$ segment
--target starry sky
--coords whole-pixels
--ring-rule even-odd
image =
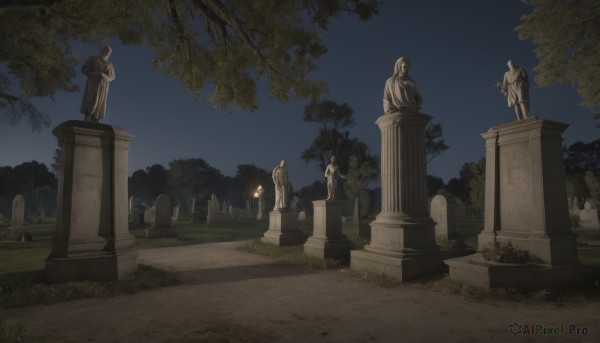
[[[376,154],[380,154],[380,134],[374,122],[383,113],[382,97],[385,80],[392,75],[394,63],[401,56],[410,57],[412,64],[409,74],[416,82],[424,100],[422,112],[433,116],[433,122],[442,124],[445,141],[451,148],[428,164],[428,173],[446,180],[457,177],[463,163],[479,160],[485,154],[484,141],[480,135],[491,127],[515,120],[516,116],[495,84],[502,80],[509,58],[527,70],[532,84],[530,91],[530,115],[570,124],[563,136],[567,146],[577,141],[589,142],[597,138],[599,133],[591,111],[579,105],[581,99],[570,86],[539,88],[533,84],[535,60],[532,41],[519,41],[514,28],[531,8],[517,0],[469,0],[449,1],[423,0],[419,1],[385,1],[378,15],[366,23],[348,15],[334,19],[321,36],[329,51],[318,60],[318,69],[311,77],[327,79],[330,91],[322,97],[353,107],[356,125],[350,129],[350,135],[364,141]],[[199,102],[189,95],[180,81],[151,68],[152,51],[140,46],[124,46],[117,41],[106,40],[113,49],[110,59],[115,67],[116,79],[110,86],[105,123],[121,127],[134,136],[129,149],[129,174],[157,163],[167,166],[173,159],[202,158],[225,175],[234,176],[238,164],[254,164],[269,171],[285,158],[290,179],[296,190],[324,177],[316,162],[306,163],[299,157],[318,133],[318,125],[302,121],[306,99],[293,99],[284,103],[269,97],[266,85],[259,82],[259,107],[258,111],[229,113],[215,109],[206,101],[208,90],[203,91]],[[50,131],[63,121],[84,118],[78,111],[86,78],[80,73],[75,81],[81,88],[80,93],[59,93],[52,99],[35,99],[34,104],[53,119],[50,127],[36,133],[25,120],[10,126],[6,117],[0,117],[0,166],[14,166],[33,159],[50,165],[57,141]],[[99,45],[75,44],[79,60],[78,71],[88,56],[99,54]]]

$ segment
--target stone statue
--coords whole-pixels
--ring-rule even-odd
[[[285,168],[286,162],[285,160],[282,160],[279,165],[274,168],[272,172],[272,177],[275,187],[275,205],[273,210],[282,210],[287,208],[288,199],[289,195],[289,183],[287,171]]]
[[[325,177],[327,180],[327,188],[328,194],[326,200],[336,200],[337,184],[339,179],[345,179],[346,177],[340,173],[339,168],[336,162],[336,157],[332,156],[330,160],[331,162],[327,167],[325,171]]]
[[[396,62],[393,76],[387,79],[384,89],[383,104],[385,114],[397,112],[418,112],[422,105],[422,98],[417,88],[416,84],[408,75],[408,70],[410,67],[411,63],[409,59],[401,56]]]
[[[80,110],[85,116],[85,121],[92,122],[97,122],[105,117],[106,104],[109,87],[109,83],[115,79],[115,73],[112,63],[107,60],[113,50],[106,45],[102,50],[100,56],[90,56],[81,69],[82,73],[88,77]]]
[[[529,82],[528,77],[524,69],[516,65],[512,59],[507,62],[509,69],[504,75],[502,86],[502,93],[507,97],[508,107],[515,107],[516,116],[518,120],[522,120],[528,118],[529,104]]]

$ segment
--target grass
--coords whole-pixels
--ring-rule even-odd
[[[136,245],[141,248],[151,248],[187,245],[204,243],[254,239],[261,237],[268,227],[268,222],[248,219],[241,219],[240,221],[228,223],[224,223],[209,225],[197,223],[178,222],[176,225],[177,237],[169,238],[146,239],[144,235],[144,228],[139,228],[131,229],[130,233],[136,237]]]
[[[100,282],[92,281],[80,281],[57,284],[48,284],[43,281],[43,271],[27,272],[0,276],[0,286],[2,290],[0,294],[0,307],[5,308],[26,306],[36,304],[48,304],[83,298],[115,296],[123,294],[131,294],[155,288],[177,285],[179,282],[175,275],[149,266],[139,265],[136,273],[121,281]]]
[[[33,238],[32,242],[23,243],[19,242],[0,242],[0,275],[23,272],[29,272],[44,269],[45,260],[50,253],[52,240],[55,230],[55,224],[40,224],[36,225],[27,226]],[[8,225],[0,226],[0,237],[8,230]]]
[[[240,247],[239,250],[260,255],[266,256],[286,264],[299,265],[317,269],[324,269],[337,268],[341,266],[340,261],[332,259],[324,259],[324,260],[309,256],[304,254],[303,245],[287,246],[279,246],[263,243],[258,240],[256,240]]]
[[[58,285],[48,285],[42,282],[42,273],[45,259],[50,253],[55,224],[51,223],[27,226],[33,237],[33,242],[26,243],[14,242],[0,242],[0,253],[0,301],[0,306],[23,306],[36,303],[48,303],[84,297],[125,294],[176,283],[173,275],[141,265],[137,274],[127,281],[108,283],[81,282]],[[141,248],[162,247],[239,240],[254,240],[241,248],[241,250],[270,257],[281,262],[319,269],[341,268],[346,266],[338,261],[330,259],[323,260],[304,255],[302,246],[281,247],[262,243],[258,240],[268,228],[268,221],[257,221],[252,218],[242,218],[236,222],[208,225],[201,223],[191,223],[181,220],[176,226],[178,236],[174,238],[145,239],[143,227],[130,229],[130,233],[136,237],[136,245]],[[560,295],[553,295],[542,292],[526,294],[513,290],[495,290],[487,292],[444,278],[438,277],[428,281],[432,287],[448,293],[474,298],[489,296],[505,299],[533,299],[542,298],[555,299],[582,298],[586,299],[598,297],[600,274],[600,245],[595,244],[600,241],[600,230],[584,230],[575,228],[574,232],[585,239],[591,246],[580,248],[579,254],[581,262],[590,267],[586,287],[566,291]],[[457,229],[472,253],[477,247],[477,236],[483,228],[483,220],[471,219],[458,219]],[[344,274],[384,288],[397,287],[402,284],[391,278],[343,269]],[[360,237],[356,231],[344,230],[344,234],[355,243],[355,249],[361,249],[369,243],[369,239]],[[312,217],[299,224],[300,229],[308,235],[312,235]],[[454,253],[452,246],[448,244],[440,244],[445,255]],[[8,224],[0,225],[0,237],[8,228]]]

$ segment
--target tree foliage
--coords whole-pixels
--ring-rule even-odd
[[[436,157],[444,152],[450,148],[445,142],[443,138],[443,128],[441,124],[437,123],[430,122],[427,126],[425,130],[425,149],[428,163]]]
[[[76,40],[90,41],[103,38],[119,38],[124,44],[146,45],[156,53],[152,65],[166,74],[181,79],[190,93],[199,98],[202,89],[212,88],[208,100],[220,109],[255,110],[259,105],[256,98],[257,81],[266,80],[272,97],[286,101],[290,96],[315,99],[326,87],[323,81],[310,79],[309,75],[315,68],[315,62],[327,50],[320,40],[320,31],[327,29],[330,20],[344,13],[357,15],[363,20],[367,20],[378,11],[380,0],[252,0],[100,0],[90,1],[68,0],[0,0],[0,63],[19,84],[12,86],[10,78],[0,70],[0,110],[14,122],[25,116],[35,129],[49,124],[49,118],[38,111],[29,100],[31,96],[51,96],[60,91],[77,91],[77,86],[73,82],[77,60],[70,45]]]
[[[44,163],[40,163],[36,161],[32,161],[23,163],[14,167],[0,167],[0,212],[3,216],[10,217],[13,198],[20,193],[25,198],[26,204],[26,212],[30,214],[38,214],[39,211],[52,212],[56,210],[56,194],[57,180],[55,176]]]
[[[324,171],[329,163],[331,156],[335,156],[341,172],[347,176],[346,182],[342,184],[343,193],[351,199],[358,197],[368,205],[366,190],[369,183],[377,178],[379,161],[376,156],[371,154],[367,145],[363,142],[356,138],[351,138],[348,129],[354,126],[353,111],[347,103],[339,104],[329,99],[317,102],[312,102],[304,108],[304,121],[320,125],[318,134],[308,149],[304,150],[301,156],[305,162],[316,161],[319,165],[320,170]]]
[[[590,170],[594,171],[598,168],[597,163],[600,163],[600,139],[597,139],[589,143],[585,143],[578,141],[567,148],[563,149],[566,156],[564,160],[565,168],[567,175],[571,175],[582,174]]]
[[[574,87],[583,99],[583,105],[589,108],[600,107],[600,40],[600,2],[596,0],[522,0],[532,7],[532,13],[522,16],[520,25],[516,27],[519,38],[523,40],[532,39],[535,45],[535,53],[539,61],[535,69],[536,75],[535,80],[538,85],[545,87],[555,84],[568,84]],[[596,113],[596,118],[600,119],[600,113]]]

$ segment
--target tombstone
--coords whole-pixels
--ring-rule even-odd
[[[458,233],[456,229],[456,211],[453,203],[447,201],[446,197],[440,194],[438,194],[431,200],[430,211],[432,219],[436,222],[435,229],[435,234],[437,240],[454,242],[455,245],[464,245],[464,240]]]
[[[57,214],[56,219],[56,229],[51,252],[45,262],[45,277],[48,282],[62,282],[85,279],[101,281],[122,280],[136,271],[138,250],[135,246],[135,238],[128,231],[128,144],[133,137],[121,128],[103,124],[71,120],[58,125],[52,132],[57,137],[60,148]]]
[[[264,217],[265,208],[265,204],[264,197],[262,196],[260,196],[258,200],[258,207],[257,220],[262,220]]]
[[[207,203],[207,215],[206,224],[209,225],[228,221],[230,216],[226,213],[221,212],[221,207],[218,199],[215,194],[211,194],[211,198]],[[223,208],[225,208],[226,204],[224,201]]]
[[[499,256],[496,244],[511,244],[513,248],[528,252],[532,259],[527,263],[512,264],[486,260],[484,254],[477,254],[446,260],[449,270],[450,279],[468,283],[481,288],[503,287],[533,290],[546,289],[552,292],[573,284],[579,284],[584,281],[585,267],[579,263],[576,236],[571,230],[566,191],[566,182],[562,154],[562,133],[568,125],[535,117],[493,127],[481,135],[486,141],[485,201],[484,228],[478,237],[478,251],[490,251]]]
[[[12,207],[11,228],[20,228],[24,227],[25,204],[25,201],[22,195],[16,195],[13,200]]]
[[[579,227],[585,229],[600,230],[599,211],[592,206],[590,202],[586,201],[584,205],[584,209],[579,211]]]
[[[25,206],[25,201],[22,195],[18,195],[13,198],[12,208],[11,227],[7,230],[3,239],[9,241],[14,241],[27,242],[32,240],[32,237],[28,229],[24,228]]]
[[[292,213],[297,213],[298,208],[299,198],[295,195],[294,195],[291,201],[291,205],[290,206]]]
[[[160,194],[156,199],[154,209],[154,225],[145,229],[145,237],[148,238],[175,237],[177,235],[175,228],[172,224],[171,209],[170,200],[168,196],[164,194]]]
[[[309,237],[304,245],[304,254],[321,259],[329,258],[347,262],[350,256],[350,250],[354,244],[342,233],[342,213],[343,201],[329,200],[312,201],[314,207],[313,224],[313,235]]]
[[[193,215],[195,213],[195,209],[196,199],[194,196],[192,199],[191,197],[190,213],[190,215]]]
[[[381,211],[371,224],[371,240],[364,250],[351,250],[351,269],[369,272],[390,277],[400,281],[407,281],[443,271],[445,266],[442,262],[440,250],[435,241],[434,223],[428,212],[427,179],[424,131],[425,127],[432,117],[423,113],[404,111],[383,114],[376,122],[381,134]]]
[[[143,219],[144,223],[149,224],[154,227],[155,211],[154,207],[153,207],[144,211],[144,215]]]
[[[299,212],[298,217],[298,221],[302,221],[300,222],[306,221],[307,217],[306,211],[303,210]]]
[[[177,223],[180,209],[180,206],[177,206],[173,208],[173,214],[172,221],[173,223]]]

